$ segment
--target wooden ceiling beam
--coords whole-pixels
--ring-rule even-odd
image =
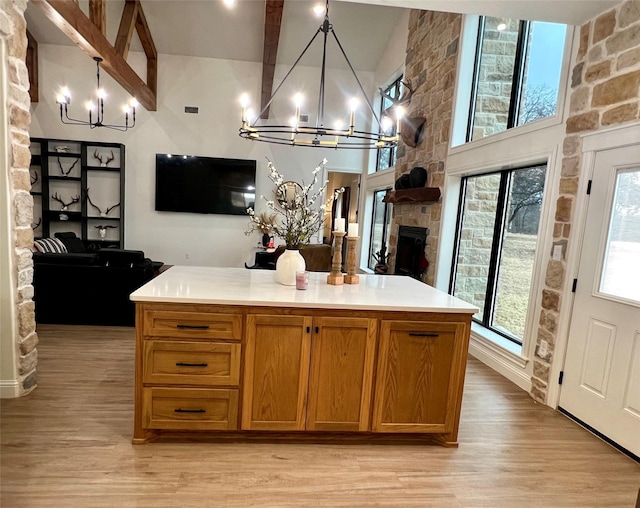
[[[125,59],[127,59],[130,46],[135,28],[138,6],[136,2],[126,2],[124,7],[115,43],[115,51]]]
[[[137,99],[139,103],[149,111],[157,111],[157,96],[154,82],[153,88],[143,81],[134,70],[109,42],[101,32],[82,11],[77,3],[64,0],[32,0],[57,27],[61,30],[83,51],[90,56],[102,58],[101,67],[129,93]],[[141,10],[141,5],[137,8]]]
[[[266,0],[265,15],[263,62],[261,100],[261,111],[265,108],[271,98],[279,40],[284,0]],[[269,107],[262,113],[261,118],[265,119],[269,117]]]
[[[29,30],[26,31],[27,37],[27,48],[26,63],[29,79],[29,93],[31,102],[39,102],[38,65],[38,43],[29,31]]]
[[[91,21],[101,32],[103,36],[106,36],[106,6],[104,0],[89,0],[89,17]]]

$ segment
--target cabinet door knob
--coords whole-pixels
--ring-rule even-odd
[[[315,333],[318,334],[319,332],[319,328],[317,325],[315,328]]]
[[[190,363],[180,362],[176,362],[176,364],[174,365],[181,367],[206,367],[209,365],[206,363]]]
[[[409,332],[409,336],[424,337],[430,337],[434,338],[439,336],[439,334],[435,333],[414,332],[413,332]]]
[[[306,327],[306,332],[307,334],[311,333],[311,327],[309,326]]]
[[[178,324],[175,326],[179,329],[188,329],[201,330],[205,330],[209,329],[209,325],[194,325]]]

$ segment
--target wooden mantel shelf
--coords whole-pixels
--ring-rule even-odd
[[[438,201],[441,196],[441,190],[437,187],[423,187],[419,188],[403,189],[392,191],[388,191],[382,201],[386,203],[411,203],[434,202]]]

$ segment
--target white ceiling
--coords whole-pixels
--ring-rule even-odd
[[[475,14],[497,15],[514,18],[561,22],[578,25],[617,4],[622,0],[354,0],[350,1],[336,0],[330,3],[330,18],[336,33],[352,64],[358,70],[374,71],[389,39],[405,8],[416,8]],[[262,61],[265,1],[261,0],[237,0],[237,5],[231,10],[225,7],[221,0],[141,0],[158,53],[248,61]],[[314,16],[311,10],[317,0],[285,0],[277,63],[292,64],[320,26],[322,19]],[[71,41],[47,20],[36,5],[29,3],[26,14],[28,28],[39,43],[71,45]],[[114,42],[125,0],[107,0],[107,39]],[[301,65],[320,65],[321,40],[316,40]],[[329,67],[346,68],[345,62],[334,44],[328,48]],[[80,0],[80,7],[88,13],[88,0]],[[138,40],[134,40],[131,50],[142,51]]]

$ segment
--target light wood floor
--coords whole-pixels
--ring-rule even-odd
[[[469,359],[458,449],[410,445],[361,445],[225,443],[160,443],[138,446],[131,445],[133,410],[134,329],[126,328],[53,326],[39,326],[39,388],[28,397],[1,401],[1,504],[2,508],[26,507],[129,507],[362,506],[483,507],[634,507],[640,483],[640,466],[551,409],[536,403],[525,393],[474,359]]]

